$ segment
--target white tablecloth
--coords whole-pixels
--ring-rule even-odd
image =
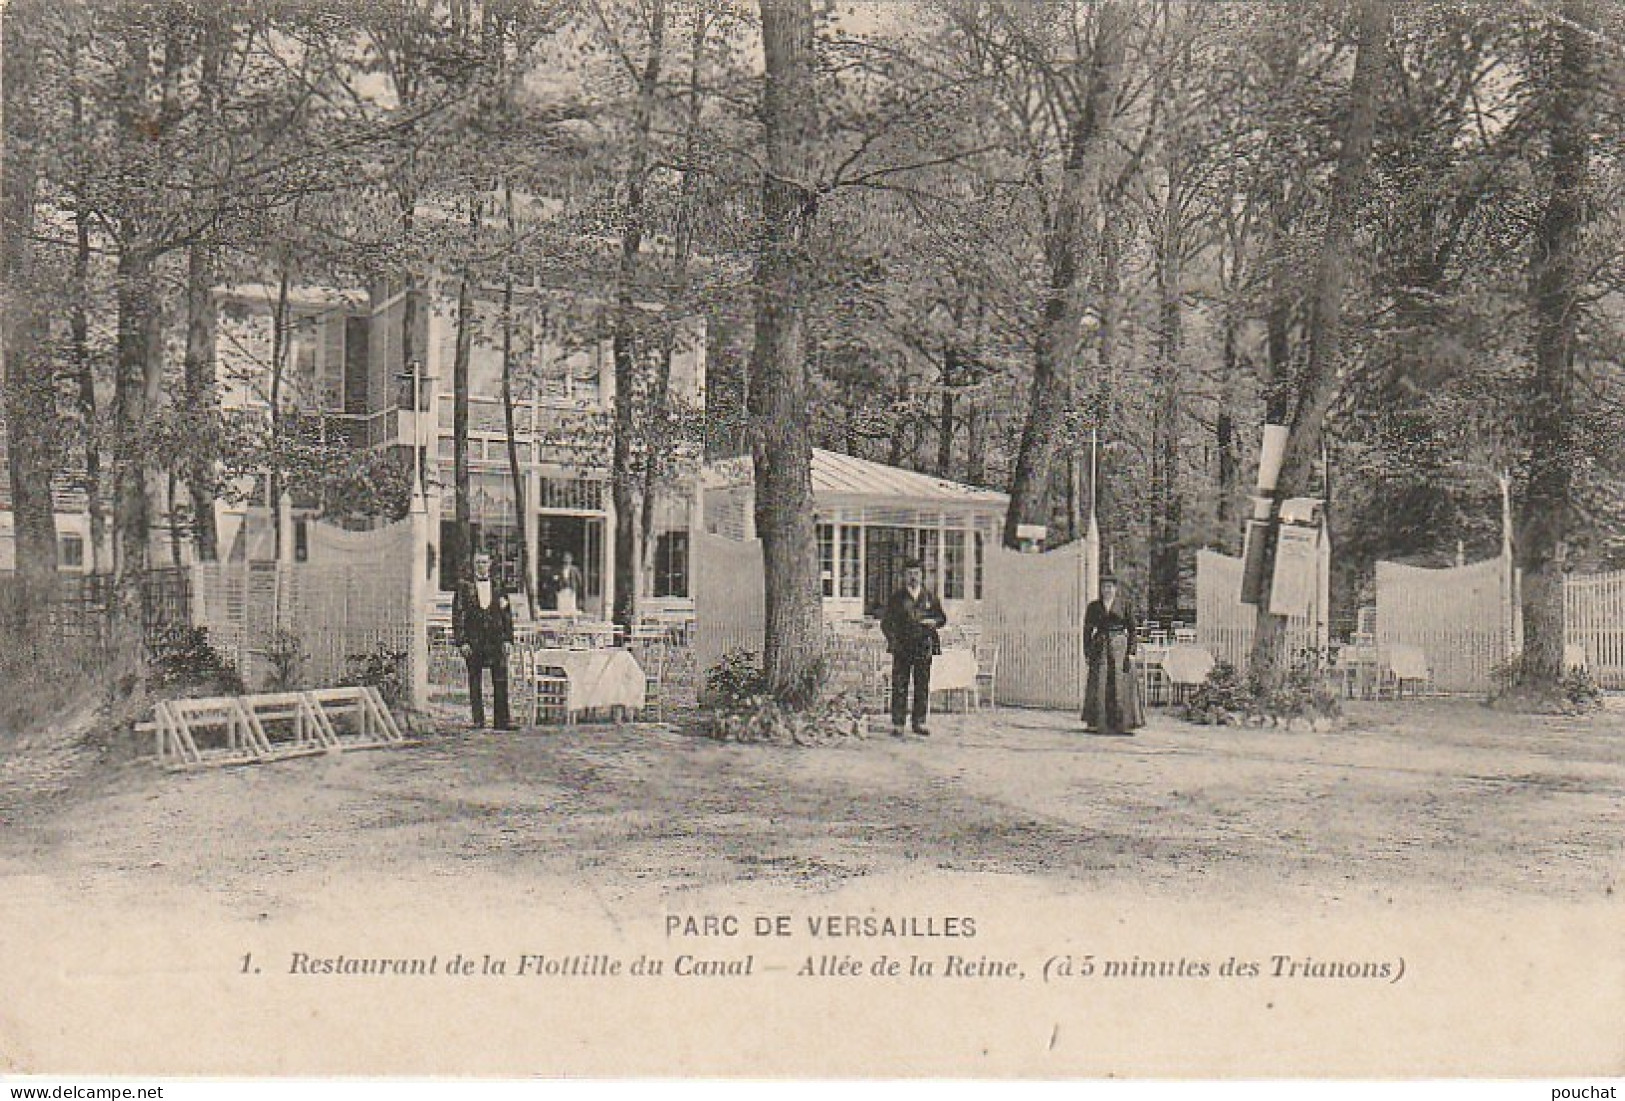
[[[1173,684],[1192,685],[1203,683],[1214,664],[1212,656],[1204,647],[1188,644],[1175,644],[1169,648],[1162,662],[1163,670]]]
[[[1159,668],[1173,685],[1195,685],[1203,682],[1214,665],[1214,660],[1209,652],[1201,646],[1189,644],[1150,644],[1140,646],[1136,656],[1138,662],[1145,668]]]
[[[978,668],[974,650],[950,648],[934,659],[932,664],[931,691],[953,691],[974,689]]]
[[[642,708],[645,702],[645,673],[631,654],[621,649],[582,650],[540,649],[533,653],[533,667],[539,670],[550,667],[563,668],[569,683],[567,707],[571,713],[613,707]]]

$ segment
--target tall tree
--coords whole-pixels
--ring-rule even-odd
[[[1358,12],[1358,44],[1344,118],[1342,141],[1328,199],[1328,209],[1310,296],[1307,332],[1308,358],[1296,383],[1297,392],[1276,491],[1279,500],[1308,494],[1324,436],[1324,419],[1338,388],[1342,331],[1342,302],[1369,164],[1391,24],[1390,0],[1361,0]],[[1252,659],[1255,667],[1279,672],[1287,659],[1280,644],[1285,618],[1271,615],[1267,596],[1259,601]]]
[[[1543,172],[1546,194],[1529,262],[1529,292],[1533,318],[1533,372],[1525,417],[1529,454],[1518,532],[1518,557],[1523,573],[1524,656],[1521,675],[1530,690],[1552,690],[1563,671],[1564,629],[1563,606],[1564,547],[1573,511],[1573,467],[1577,453],[1575,426],[1575,347],[1585,274],[1579,262],[1581,237],[1587,224],[1587,194],[1597,64],[1592,39],[1596,24],[1596,5],[1589,0],[1566,0],[1548,33],[1555,42],[1555,55],[1543,77],[1550,82],[1541,112],[1546,148]]]
[[[216,348],[214,287],[217,277],[217,245],[202,235],[189,246],[186,291],[187,325],[184,358],[184,410],[193,431],[189,434],[200,446],[219,415],[215,370]],[[184,476],[191,498],[191,521],[196,555],[201,562],[218,559],[218,537],[215,514],[217,484],[213,448],[196,446]],[[205,134],[215,133],[223,94],[221,86],[226,26],[218,12],[203,11],[201,15],[201,57],[198,89],[200,122]],[[207,178],[207,160],[212,157],[211,146],[205,145],[203,178]]]
[[[452,376],[453,388],[453,432],[454,537],[453,546],[442,548],[453,577],[467,574],[476,549],[472,524],[472,487],[470,457],[470,371],[474,332],[477,325],[475,297],[475,276],[467,265],[459,272]],[[469,221],[471,236],[478,233],[479,203],[477,199],[471,201]]]
[[[57,568],[57,550],[51,479],[56,467],[55,427],[57,418],[52,370],[44,354],[48,331],[35,273],[34,241],[39,130],[36,123],[37,69],[29,53],[38,40],[43,4],[26,1],[8,5],[4,13],[3,71],[3,181],[0,186],[0,291],[3,296],[3,362],[9,470],[16,537],[15,548],[17,572],[29,583],[47,579]]]
[[[642,244],[648,215],[646,193],[650,164],[655,102],[661,78],[666,22],[665,0],[651,0],[646,11],[647,49],[643,65],[636,75],[624,199],[612,351],[615,380],[614,425],[611,483],[614,508],[614,621],[629,630],[635,621],[640,560],[639,547],[638,479],[634,459],[634,445],[638,431],[637,412],[641,392],[647,389],[643,366],[647,358],[639,334],[639,307],[636,299]]]
[[[1016,546],[1018,525],[1048,523],[1051,466],[1082,334],[1087,280],[1080,276],[1084,250],[1092,240],[1100,167],[1109,143],[1125,61],[1129,12],[1123,0],[1107,0],[1098,11],[1092,49],[1071,61],[1071,68],[1086,74],[1066,101],[1068,110],[1065,163],[1061,189],[1045,245],[1048,279],[1034,355],[1030,404],[1013,475],[1003,537],[1007,546]]]
[[[755,478],[755,520],[763,544],[765,599],[764,673],[771,693],[791,703],[804,702],[816,693],[822,669],[823,632],[812,493],[806,350],[806,288],[809,275],[808,246],[817,211],[812,149],[817,129],[812,0],[759,0],[765,61],[765,80],[762,103],[767,160],[762,187],[763,227],[755,275],[756,327],[748,391]]]

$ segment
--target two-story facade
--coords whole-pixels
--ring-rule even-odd
[[[568,553],[585,578],[583,609],[604,616],[613,603],[610,411],[616,396],[607,307],[558,290],[530,286],[516,294],[506,332],[499,295],[486,290],[477,297],[469,362],[469,426],[470,505],[476,542],[493,555],[498,576],[518,592],[520,547],[526,548],[544,606],[552,577]],[[414,293],[413,364],[406,357],[407,292],[400,286],[377,286],[366,292],[301,289],[288,297],[289,334],[282,383],[283,407],[321,413],[322,432],[358,447],[401,449],[403,459],[420,455],[436,561],[451,535],[454,509],[453,367],[457,340],[456,287],[445,283]],[[217,343],[223,406],[229,410],[269,409],[270,337],[276,294],[265,286],[222,289]],[[689,534],[699,527],[697,448],[680,447],[676,475],[663,481],[654,509],[653,546],[645,558],[640,595],[654,601],[687,599]],[[678,324],[671,362],[671,400],[695,407],[704,402],[704,327],[696,321]],[[221,544],[258,558],[274,555],[268,507],[220,505]],[[512,355],[513,443],[524,507],[517,508],[503,390],[504,342]],[[296,529],[308,503],[295,502],[290,515]],[[454,580],[441,570],[442,589]]]

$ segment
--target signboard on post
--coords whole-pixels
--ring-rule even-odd
[[[1281,616],[1304,616],[1309,614],[1315,602],[1319,578],[1319,526],[1282,523],[1278,532],[1274,569],[1269,604],[1269,614]]]
[[[1285,616],[1308,616],[1322,609],[1324,602],[1322,541],[1325,537],[1322,512],[1323,502],[1317,498],[1300,497],[1281,502],[1275,556],[1269,603],[1269,614]]]

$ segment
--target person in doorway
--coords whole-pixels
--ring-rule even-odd
[[[477,730],[485,725],[483,674],[488,667],[491,674],[495,729],[515,730],[510,715],[508,693],[508,661],[514,636],[511,602],[501,586],[491,575],[491,555],[477,551],[472,560],[473,577],[459,585],[454,592],[452,614],[453,643],[459,648],[467,666],[473,725]]]
[[[947,624],[947,618],[939,598],[924,585],[922,562],[911,559],[905,564],[903,585],[890,596],[880,625],[893,659],[890,704],[893,737],[904,737],[904,720],[908,715],[909,689],[912,681],[912,730],[918,736],[928,736],[930,732],[925,724],[928,715],[932,659],[941,652],[939,631]]]
[[[562,562],[557,573],[556,606],[558,611],[565,614],[577,614],[585,586],[583,574],[573,561],[573,554],[569,551],[563,551]]]
[[[540,609],[550,611],[558,611],[557,596],[558,572],[554,562],[553,552],[551,548],[543,548],[538,572],[538,596]]]
[[[1082,718],[1089,730],[1110,735],[1126,734],[1142,726],[1144,719],[1132,661],[1136,648],[1136,621],[1127,600],[1121,594],[1116,579],[1108,575],[1100,579],[1100,597],[1087,605],[1084,626],[1084,646],[1089,668]]]

